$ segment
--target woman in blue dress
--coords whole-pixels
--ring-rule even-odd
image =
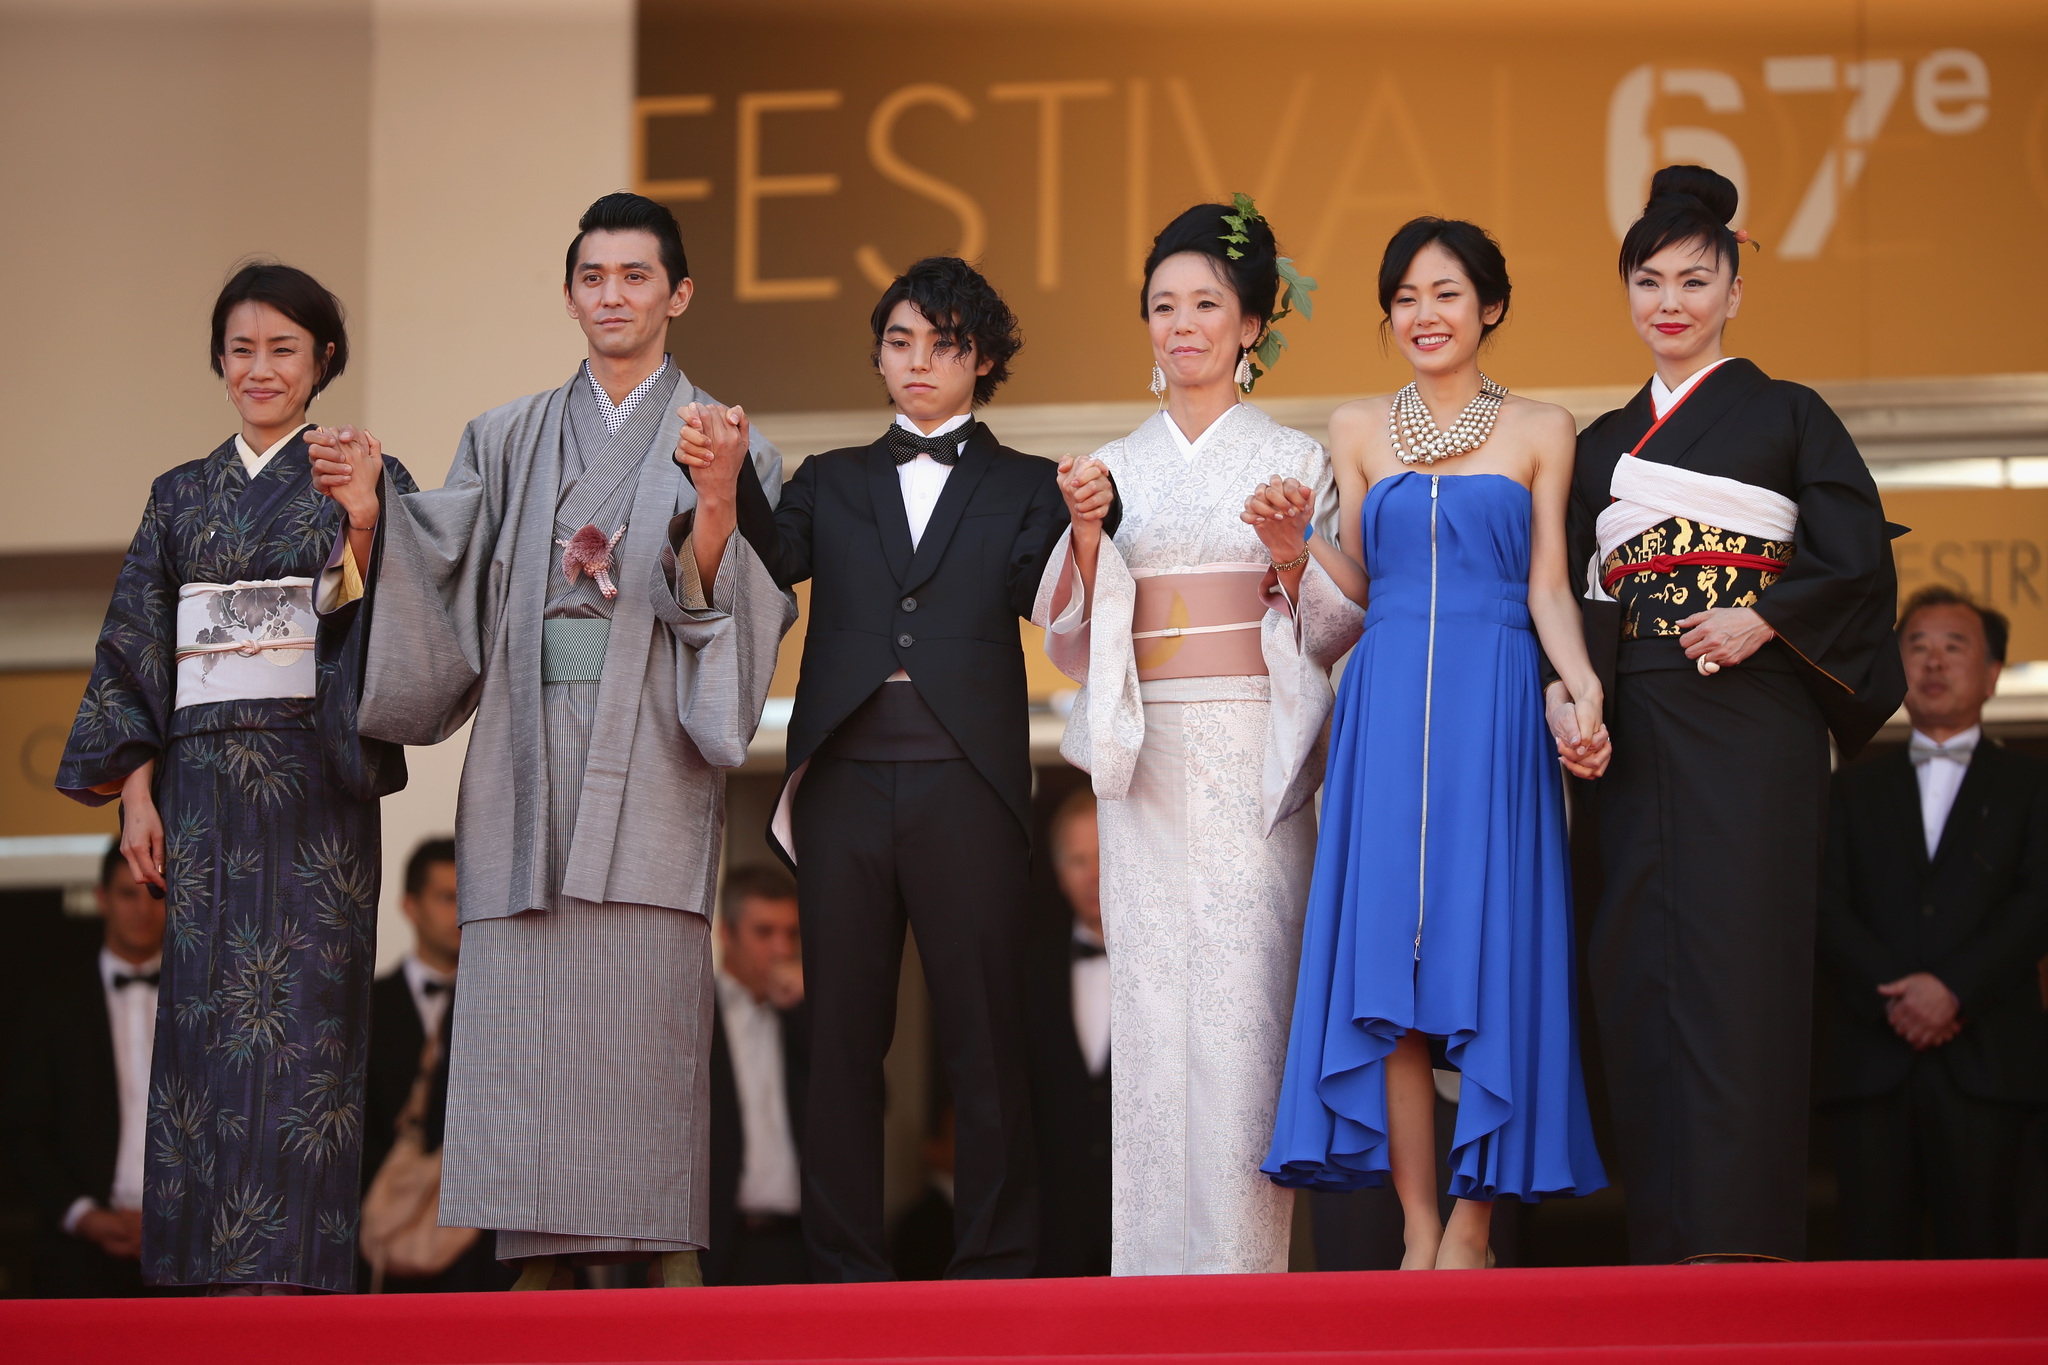
[[[1309,547],[1333,578],[1367,609],[1365,632],[1342,677],[1332,724],[1320,836],[1276,1133],[1263,1170],[1279,1184],[1339,1192],[1380,1183],[1390,1171],[1404,1212],[1404,1269],[1484,1266],[1493,1198],[1586,1194],[1606,1183],[1590,1130],[1577,1043],[1567,828],[1558,762],[1587,777],[1604,769],[1610,749],[1567,570],[1565,515],[1574,456],[1575,424],[1564,409],[1509,395],[1479,371],[1479,350],[1507,312],[1510,286],[1500,248],[1474,224],[1422,217],[1391,238],[1379,275],[1379,302],[1415,380],[1395,395],[1345,404],[1330,421],[1344,545],[1364,547],[1363,567],[1317,536]],[[1277,559],[1304,542],[1310,513],[1306,491],[1278,479],[1256,491],[1245,512]],[[1463,1074],[1449,1169],[1456,1210],[1446,1225],[1438,1214],[1432,1057]],[[1578,729],[1568,743],[1545,732],[1542,656],[1571,691]]]
[[[89,806],[121,800],[122,849],[136,879],[168,903],[149,1092],[143,1190],[142,1272],[147,1283],[239,1294],[350,1290],[355,1277],[363,1107],[381,839],[378,798],[405,785],[402,748],[354,738],[354,705],[361,686],[348,659],[315,649],[314,584],[329,567],[343,521],[340,507],[314,488],[305,435],[308,405],[344,369],[349,351],[339,302],[311,276],[284,264],[254,263],[236,272],[212,312],[211,357],[240,429],[211,452],[155,479],[115,588],[56,786]],[[397,487],[414,488],[402,465],[386,459]]]

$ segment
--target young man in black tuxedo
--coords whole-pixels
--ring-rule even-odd
[[[1833,1129],[1840,1189],[1843,1254],[1851,1258],[1916,1258],[1926,1254],[1923,1229],[1930,1226],[1935,1257],[2013,1257],[2027,1120],[2048,1102],[2048,1028],[2036,963],[2048,949],[2048,766],[1983,738],[1980,719],[2005,657],[2006,620],[1942,587],[1932,587],[1909,600],[1899,626],[1913,730],[1909,749],[1841,770],[1835,776],[1820,913],[1819,955],[1833,987],[1833,1008],[1824,1012],[1818,1093]]]
[[[103,859],[96,897],[104,925],[103,946],[94,958],[65,962],[51,973],[21,1015],[4,1097],[4,1120],[13,1170],[39,1214],[33,1293],[45,1297],[112,1297],[144,1294],[140,1267],[145,1131],[166,904],[135,881],[117,845]]]
[[[993,288],[963,260],[936,256],[916,263],[889,287],[873,312],[874,359],[898,416],[873,444],[811,456],[785,486],[776,513],[782,583],[812,582],[802,673],[788,735],[787,776],[769,838],[799,878],[806,989],[815,1021],[801,1205],[814,1280],[849,1281],[891,1278],[882,1214],[882,1061],[891,1041],[906,919],[915,928],[958,1120],[956,1248],[949,1275],[982,1278],[1029,1275],[1036,1255],[1036,1203],[1020,966],[1027,924],[1031,776],[1025,667],[1017,618],[1028,616],[1048,552],[1067,523],[1053,462],[1007,449],[971,414],[995,392],[1020,344],[1014,317]]]

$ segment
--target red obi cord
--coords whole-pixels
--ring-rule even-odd
[[[1637,573],[1673,574],[1680,566],[1751,568],[1768,573],[1783,573],[1788,563],[1765,556],[1724,552],[1700,551],[1681,555],[1657,554],[1646,560],[1617,566],[1603,575],[1602,588],[1610,592],[1621,579]]]

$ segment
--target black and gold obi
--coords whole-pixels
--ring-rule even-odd
[[[1602,584],[1624,609],[1623,636],[1629,640],[1682,635],[1679,621],[1705,609],[1755,606],[1763,590],[1775,583],[1794,552],[1793,543],[1730,532],[1683,517],[1671,517],[1615,548],[1602,563]]]

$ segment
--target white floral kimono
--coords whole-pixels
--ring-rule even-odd
[[[1316,490],[1316,533],[1336,544],[1336,500],[1328,457],[1318,442],[1241,403],[1190,444],[1163,411],[1094,454],[1111,472],[1123,504],[1122,524],[1101,550],[1091,611],[1083,605],[1063,540],[1045,571],[1035,611],[1054,664],[1081,685],[1061,753],[1091,775],[1099,803],[1104,931],[1112,980],[1112,1273],[1120,1275],[1285,1271],[1293,1195],[1261,1175],[1282,1076],[1316,833],[1311,797],[1323,778],[1324,727],[1333,701],[1328,671],[1361,634],[1363,614],[1312,560],[1293,604],[1265,577],[1247,600],[1264,607],[1250,669],[1231,676],[1140,678],[1140,664],[1186,642],[1175,629],[1133,632],[1141,579],[1214,568],[1245,574],[1270,562],[1256,532],[1239,517],[1255,485],[1278,473]]]

